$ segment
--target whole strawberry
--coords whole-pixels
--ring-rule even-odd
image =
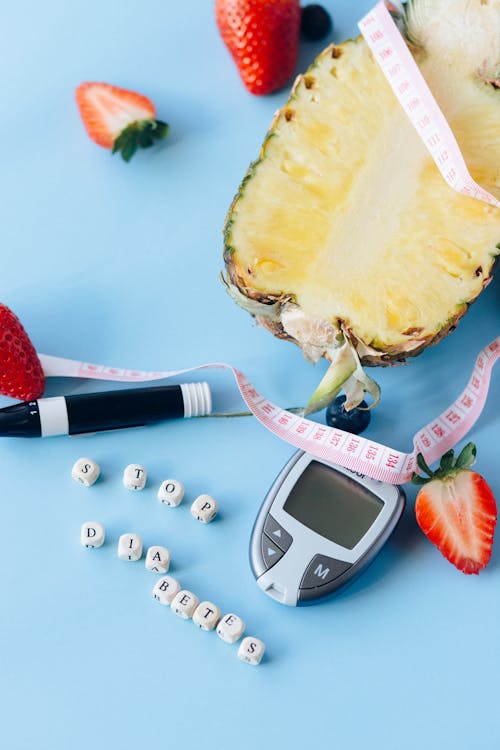
[[[168,133],[169,127],[165,122],[156,120],[155,106],[149,98],[135,92],[105,83],[95,82],[84,82],[77,87],[75,95],[80,114],[88,134],[98,145],[112,150],[112,153],[120,152],[123,159],[128,162],[139,148],[150,148],[155,141],[163,139]]]
[[[297,61],[301,18],[300,0],[216,0],[215,5],[216,20],[221,35],[238,68],[241,78],[248,91],[257,95],[265,95],[285,86],[293,75]]]
[[[476,449],[473,443],[468,443],[456,460],[452,449],[443,455],[439,468],[435,473],[430,470],[421,453],[417,458],[418,465],[428,478],[413,474],[412,483],[424,485],[418,492],[415,507],[417,522],[424,533],[446,558],[465,574],[476,574],[487,565],[490,559],[497,516],[497,509],[492,490],[481,476],[469,468],[475,461]]]
[[[7,306],[0,304],[0,394],[22,400],[30,400],[39,398],[43,394],[45,386],[45,376],[36,351],[25,330],[17,317]]]

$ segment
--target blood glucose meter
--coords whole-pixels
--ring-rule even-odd
[[[404,509],[405,495],[400,487],[371,479],[363,475],[316,458],[300,450],[295,453],[279,474],[268,493],[256,519],[250,542],[250,563],[258,584],[273,599],[291,606],[312,603],[337,591],[367,567],[392,533]]]

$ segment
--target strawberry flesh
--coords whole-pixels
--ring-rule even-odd
[[[29,400],[36,399],[42,396],[45,388],[45,376],[36,351],[20,321],[10,309],[4,305],[0,304],[0,394],[22,400]]]
[[[113,153],[120,151],[125,161],[129,160],[138,147],[146,148],[152,145],[154,141],[165,137],[168,131],[168,124],[155,119],[156,112],[153,102],[143,95],[105,83],[95,82],[84,82],[76,89],[75,96],[82,120],[90,138],[99,145],[105,148],[112,149]]]
[[[446,558],[465,574],[476,574],[487,565],[490,560],[497,516],[497,509],[493,492],[483,477],[469,469],[460,468],[440,478],[431,479],[420,489],[416,500],[415,509],[417,522],[424,533]]]

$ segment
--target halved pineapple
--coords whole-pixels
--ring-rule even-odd
[[[230,208],[225,228],[225,257],[228,289],[238,302],[276,335],[296,342],[312,362],[325,357],[333,362],[307,410],[319,409],[343,386],[348,396],[348,409],[358,404],[367,389],[377,400],[377,387],[360,366],[391,364],[412,357],[450,332],[489,280],[500,239],[500,209],[457,193],[447,185],[394,95],[362,37],[326,49],[305,74],[297,79],[287,104],[276,114],[257,161],[251,165]],[[473,178],[498,198],[500,193],[500,0],[412,0],[403,21],[416,61],[454,132]]]

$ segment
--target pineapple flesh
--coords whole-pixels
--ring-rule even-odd
[[[500,209],[455,192],[444,180],[395,97],[362,37],[326,49],[303,76],[298,77],[287,104],[276,114],[256,162],[251,165],[229,212],[225,229],[225,257],[228,291],[264,326],[278,336],[296,342],[312,362],[325,357],[333,363],[308,407],[308,412],[323,407],[343,386],[350,409],[369,391],[377,401],[378,388],[361,367],[402,362],[448,334],[489,280],[500,240]],[[500,198],[500,0],[413,0],[402,19],[413,55],[455,135],[472,177],[492,194]]]

